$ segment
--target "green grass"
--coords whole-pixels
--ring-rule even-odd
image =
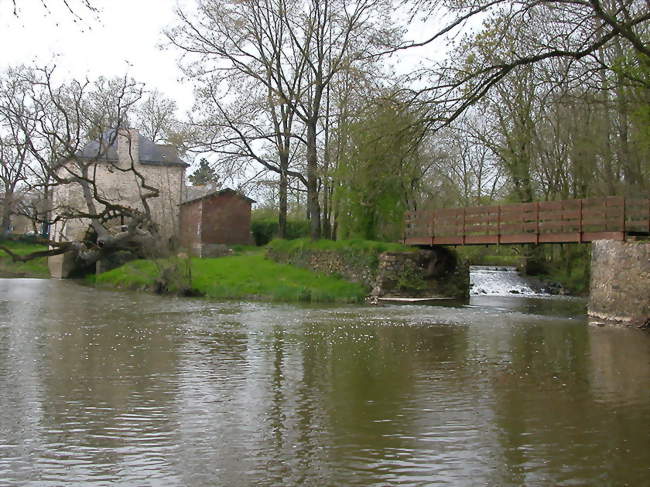
[[[360,285],[288,265],[280,264],[267,260],[261,255],[249,254],[210,259],[191,258],[191,288],[209,298],[228,299],[247,299],[292,302],[361,302],[366,294],[364,288]],[[179,269],[184,269],[186,261],[171,260],[157,262],[141,260],[128,263],[121,267],[97,276],[96,284],[132,289],[153,289],[157,278],[161,275],[161,267],[177,264]]]
[[[416,251],[416,248],[397,243],[362,240],[346,240],[336,241],[324,239],[314,241],[310,239],[304,238],[303,239],[287,240],[276,239],[270,242],[266,247],[278,252],[292,252],[306,250],[329,250],[341,252],[353,252],[373,254],[378,254],[388,251],[396,252],[411,251]]]
[[[264,252],[264,248],[253,245],[233,245],[229,247],[234,251],[234,255],[262,255]]]
[[[548,273],[541,276],[540,277],[546,280],[560,283],[571,295],[585,296],[589,294],[589,280],[590,276],[589,267],[576,267],[569,269],[564,269],[554,268],[550,269]]]
[[[47,262],[47,258],[43,257],[25,262],[14,262],[6,252],[0,250],[0,275],[15,277],[49,277],[49,272]],[[24,255],[38,251],[47,250],[47,246],[31,243],[9,240],[2,240],[0,245],[5,246],[13,252],[19,255]]]

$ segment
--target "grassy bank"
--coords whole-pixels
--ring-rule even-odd
[[[336,241],[323,239],[314,241],[307,238],[287,240],[276,239],[270,242],[267,246],[268,249],[274,250],[280,252],[294,252],[302,250],[328,250],[342,252],[365,253],[378,255],[383,252],[390,251],[397,252],[418,250],[415,248],[397,243],[362,240],[348,240]]]
[[[0,249],[0,276],[9,277],[34,277],[45,278],[49,277],[49,272],[47,262],[47,258],[43,257],[26,262],[14,262],[8,254]],[[39,244],[14,240],[1,240],[0,245],[6,247],[16,254],[23,255],[38,251],[47,250],[47,247]]]
[[[95,280],[97,285],[133,289],[149,290],[153,291],[164,286],[164,291],[172,293],[182,293],[188,290],[211,298],[226,299],[249,299],[291,302],[361,302],[366,294],[362,286],[342,280],[294,267],[273,262],[256,253],[210,259],[174,259],[158,261],[140,260],[131,262],[121,267],[97,276]]]

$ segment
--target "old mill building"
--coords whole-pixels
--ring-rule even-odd
[[[158,196],[147,200],[153,221],[158,225],[161,238],[170,241],[180,241],[187,250],[198,256],[204,256],[207,244],[250,244],[250,213],[252,200],[228,189],[217,191],[185,186],[185,172],[188,165],[179,157],[177,149],[173,145],[155,143],[132,129],[118,129],[117,134],[113,131],[105,132],[102,141],[89,141],[75,159],[62,164],[58,170],[60,176],[64,176],[68,164],[91,167],[98,194],[107,201],[142,210],[143,183],[158,189]],[[55,186],[52,197],[53,216],[63,216],[67,209],[85,210],[86,206],[81,183],[72,183]],[[83,239],[90,226],[89,218],[68,218],[62,217],[54,225],[50,235],[54,241],[70,241]],[[70,254],[49,257],[50,272],[53,277],[64,278],[69,276],[74,264]],[[133,171],[128,170],[132,165],[142,179]],[[200,220],[198,233],[196,226],[199,213]],[[116,221],[115,226],[126,222]],[[189,227],[182,229],[181,224]]]

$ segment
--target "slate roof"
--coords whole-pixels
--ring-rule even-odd
[[[157,144],[140,134],[138,134],[139,162],[145,165],[176,166],[188,167],[189,165],[179,158],[177,150],[173,145],[161,144]],[[117,161],[117,139],[114,129],[102,133],[102,141],[93,140],[87,143],[77,156],[83,159],[96,159],[102,148],[102,156],[98,160],[109,161]],[[108,148],[104,148],[111,142],[112,138],[112,143]]]

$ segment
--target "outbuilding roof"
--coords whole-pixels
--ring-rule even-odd
[[[190,204],[201,200],[210,198],[216,196],[228,194],[232,194],[237,196],[251,203],[255,203],[256,201],[246,196],[241,193],[229,188],[225,188],[220,190],[215,190],[206,192],[201,194],[200,190],[196,191],[197,187],[188,187],[188,192],[185,200],[180,205]]]

